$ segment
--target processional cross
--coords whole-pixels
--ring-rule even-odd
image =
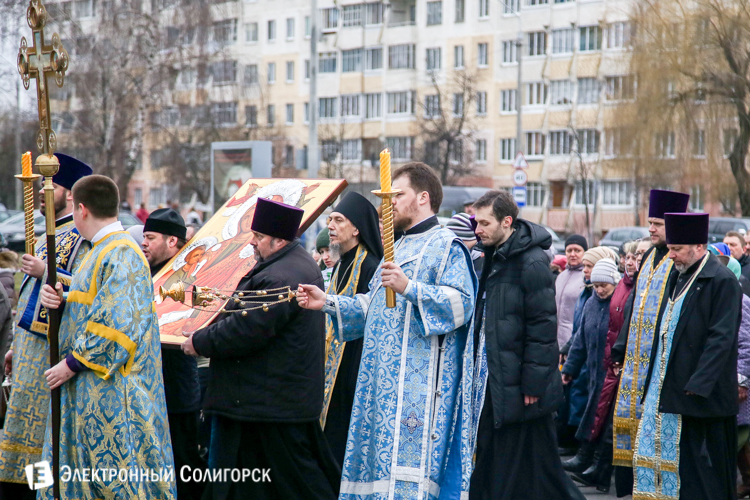
[[[37,148],[41,154],[37,157],[36,165],[45,179],[44,186],[47,250],[48,284],[54,287],[57,281],[56,264],[54,193],[52,178],[59,170],[59,161],[54,155],[57,144],[56,136],[51,127],[48,78],[53,75],[58,86],[62,87],[69,60],[68,54],[62,45],[59,35],[54,32],[51,45],[45,45],[44,30],[48,17],[47,11],[40,0],[30,0],[26,11],[27,23],[32,30],[33,46],[28,48],[26,37],[22,37],[17,61],[18,70],[22,78],[24,86],[28,91],[31,79],[36,79],[37,88],[38,114],[40,127],[37,137]],[[55,499],[60,499],[59,462],[60,405],[60,387],[52,391],[52,447],[53,453],[52,470],[54,479],[53,494]],[[58,337],[60,318],[59,310],[50,310],[48,317],[48,332],[50,359],[50,367],[55,366],[59,360],[59,350]]]

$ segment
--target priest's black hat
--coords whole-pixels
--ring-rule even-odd
[[[304,211],[296,207],[263,198],[258,198],[255,208],[254,217],[251,226],[252,230],[269,236],[291,241],[296,238],[304,213]]]
[[[164,208],[153,211],[149,216],[144,225],[143,232],[155,232],[184,239],[186,238],[186,226],[183,217],[175,210],[171,208]]]
[[[55,153],[60,165],[58,172],[53,177],[53,183],[63,187],[68,190],[71,190],[76,181],[83,177],[91,175],[93,172],[92,168],[83,162],[66,154],[59,153]]]
[[[383,249],[380,235],[378,214],[374,206],[362,195],[354,191],[350,191],[344,195],[339,203],[334,207],[333,212],[341,213],[344,216],[359,230],[359,240],[379,261],[383,256]]]
[[[650,192],[649,209],[648,218],[655,218],[664,219],[666,213],[685,213],[688,207],[689,195],[684,193],[665,190],[652,189]]]
[[[665,220],[666,242],[673,245],[687,245],[708,244],[709,214],[705,213],[665,213]]]

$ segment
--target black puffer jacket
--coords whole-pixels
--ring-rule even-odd
[[[561,378],[557,365],[558,355],[554,277],[549,266],[549,260],[544,251],[551,246],[551,236],[543,227],[518,218],[514,223],[515,231],[506,242],[494,251],[488,247],[485,257],[485,270],[482,277],[486,294],[485,331],[489,373],[489,388],[491,392],[495,427],[535,419],[555,412],[563,398]],[[524,406],[524,395],[539,397],[538,403]]]
[[[197,331],[193,337],[193,345],[198,353],[211,359],[210,378],[204,404],[206,412],[237,420],[263,422],[310,422],[319,420],[323,400],[325,340],[325,321],[323,312],[301,309],[295,300],[271,305],[266,313],[261,309],[250,310],[246,316],[236,313],[224,313],[210,326]],[[310,283],[322,288],[323,280],[320,270],[312,258],[296,240],[261,262],[257,263],[238,285],[239,290],[264,290],[288,287],[295,291],[300,283]],[[226,310],[234,309],[236,304],[230,303]]]

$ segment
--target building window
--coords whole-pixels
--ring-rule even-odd
[[[508,64],[517,63],[517,43],[514,41],[502,41],[503,55],[503,63]]]
[[[309,59],[305,59],[304,64],[304,76],[305,80],[309,80],[310,78],[310,61]]]
[[[706,152],[705,130],[696,130],[693,132],[692,153],[694,157],[705,158]]]
[[[275,125],[275,105],[268,105],[267,108],[267,127],[271,127]]]
[[[369,93],[365,94],[366,114],[366,119],[379,118],[382,116],[381,107],[381,93]]]
[[[246,126],[251,127],[256,127],[258,123],[257,122],[257,106],[253,105],[245,106],[245,112]]]
[[[425,117],[432,118],[439,117],[441,113],[440,104],[440,94],[434,95],[425,95]]]
[[[572,103],[573,99],[574,83],[569,80],[552,80],[550,83],[550,105],[568,105]]]
[[[365,24],[369,26],[377,25],[381,25],[383,22],[383,16],[384,6],[382,2],[377,2],[373,3],[368,3],[364,4],[365,8]]]
[[[503,2],[504,14],[513,14],[519,11],[520,7],[520,0],[505,0]]]
[[[600,26],[579,27],[580,39],[579,50],[582,52],[596,51],[601,50],[601,46],[602,36]]]
[[[476,92],[477,111],[477,115],[483,116],[487,114],[487,92],[483,91]]]
[[[548,0],[525,0],[525,5],[531,7],[544,5],[548,5]]]
[[[310,111],[310,106],[309,102],[305,102],[304,104],[303,111],[304,116],[303,117],[304,123],[309,123]]]
[[[237,79],[237,61],[220,61],[211,64],[210,71],[213,78],[213,84],[226,84],[235,83]]]
[[[346,5],[343,7],[342,18],[343,18],[342,25],[344,27],[350,27],[361,26],[362,22],[361,13],[361,4],[357,4],[353,5]]]
[[[578,148],[577,149],[580,154],[597,154],[599,151],[600,132],[595,129],[577,129]]]
[[[526,155],[529,157],[538,157],[544,155],[545,143],[545,135],[541,132],[526,132],[525,137],[526,141]]]
[[[465,20],[465,0],[455,0],[455,23],[463,23]]]
[[[584,190],[582,181],[577,181],[575,185],[575,195],[574,197],[576,205],[590,205],[594,202],[593,199],[594,187],[592,181],[586,181],[586,189]]]
[[[305,16],[305,38],[309,38],[311,35],[311,20],[310,16]]]
[[[479,43],[478,48],[477,63],[478,67],[488,67],[488,43]]]
[[[284,158],[284,166],[289,167],[295,166],[294,165],[294,147],[291,145],[286,145],[285,147]]]
[[[464,68],[464,47],[461,45],[457,46],[454,46],[454,69],[460,69]]]
[[[323,161],[330,162],[334,162],[339,152],[340,147],[339,143],[335,140],[324,140],[321,144],[321,157]]]
[[[618,49],[630,47],[631,39],[631,25],[627,22],[617,22],[613,23],[610,23],[607,28],[607,49]]]
[[[437,47],[438,48],[426,48],[426,67],[427,71],[433,71],[441,69],[441,48]]]
[[[500,139],[500,162],[510,162],[514,160],[516,153],[516,140],[517,139],[513,138]]]
[[[602,204],[606,206],[631,206],[633,191],[631,182],[627,181],[602,181],[601,185],[602,199]]]
[[[476,161],[482,163],[487,162],[487,143],[486,139],[480,139],[476,141]]]
[[[733,151],[738,137],[738,132],[736,128],[727,128],[723,130],[723,136],[724,156],[729,157]]]
[[[500,101],[501,105],[500,110],[501,113],[512,113],[517,111],[516,89],[509,89],[505,90],[502,90],[500,94]]]
[[[369,48],[365,50],[365,70],[369,71],[378,70],[382,69],[383,65],[382,48],[378,47],[379,48]]]
[[[338,28],[338,24],[339,10],[335,7],[328,8],[322,9],[322,31],[330,31],[334,30]]]
[[[625,76],[612,76],[606,77],[606,92],[605,97],[607,101],[613,101],[632,100],[635,96],[635,80],[633,76],[627,75]]]
[[[342,154],[342,160],[345,162],[357,162],[361,161],[361,146],[362,142],[361,139],[348,139],[343,141]]]
[[[430,26],[434,25],[438,25],[442,23],[442,1],[432,1],[426,3],[427,7],[427,25]]]
[[[258,41],[258,22],[248,23],[245,26],[246,42],[250,43],[254,43]]]
[[[294,61],[287,61],[286,64],[286,82],[291,84],[294,80]]]
[[[220,126],[233,125],[237,123],[237,103],[233,102],[227,102],[223,103],[216,103],[211,106],[212,118],[215,124]]]
[[[412,150],[414,139],[415,138],[406,136],[408,137],[386,137],[386,145],[390,152],[394,161],[407,161],[411,160]]]
[[[294,105],[292,104],[286,104],[286,125],[290,125],[294,123]]]
[[[549,152],[550,155],[569,155],[571,151],[572,139],[572,135],[566,130],[560,130],[558,131],[551,131],[549,134],[550,147]]]
[[[600,91],[600,82],[595,78],[578,78],[578,95],[577,100],[578,104],[593,104],[598,103]]]
[[[663,133],[656,133],[654,138],[655,148],[655,156],[662,158],[673,158],[675,155],[675,132],[665,132]]]
[[[619,127],[617,128],[613,128],[605,129],[604,134],[604,154],[608,157],[616,157],[622,154],[631,154],[631,149],[623,142],[624,128]]]
[[[489,16],[489,7],[490,9],[489,1],[491,0],[479,0],[479,18],[481,19],[490,17]]]
[[[543,206],[544,201],[546,193],[546,189],[544,185],[538,182],[530,182],[526,184],[527,194],[527,206],[532,207],[539,207]]]
[[[275,63],[268,63],[267,68],[267,80],[268,84],[271,84],[275,83],[276,79],[276,67]]]
[[[463,93],[453,93],[452,106],[453,115],[458,117],[463,116],[464,110],[464,97]]]
[[[449,159],[452,163],[457,164],[463,162],[463,143],[461,139],[456,139],[449,147]]]
[[[268,41],[274,41],[276,38],[276,27],[275,20],[269,20],[267,23],[267,37]]]
[[[573,53],[575,46],[574,31],[571,27],[566,29],[560,29],[552,30],[552,54],[566,54]]]
[[[415,44],[404,44],[402,45],[389,46],[389,69],[414,69],[415,65]]]
[[[76,0],[74,12],[75,12],[75,17],[78,19],[93,17],[95,13],[95,4],[94,0]]]
[[[704,201],[703,192],[700,186],[697,185],[690,188],[689,209],[693,212],[702,212],[704,209]]]
[[[401,92],[391,92],[387,93],[387,114],[413,114],[413,93],[408,91],[403,91]]]
[[[546,54],[546,31],[535,32],[527,33],[527,50],[526,54],[529,56],[541,56]]]
[[[134,205],[136,206],[140,206],[143,202],[143,193],[142,188],[135,188],[134,191]],[[139,164],[140,166],[140,161]]]
[[[352,94],[348,95],[341,95],[341,117],[357,117],[360,115],[359,106],[359,100],[360,96],[357,94]]]
[[[319,118],[335,118],[337,114],[336,106],[337,102],[337,97],[331,97],[327,98],[319,98]]]
[[[542,82],[532,82],[526,84],[525,101],[524,105],[531,106],[538,106],[546,104],[547,92],[547,85]]]
[[[295,19],[293,18],[287,18],[286,21],[286,36],[287,40],[291,40],[294,39],[295,31]]]
[[[319,54],[319,73],[336,73],[337,69],[337,52],[325,52]]]
[[[342,72],[358,72],[362,71],[362,49],[353,49],[351,50],[346,50],[342,51]]]

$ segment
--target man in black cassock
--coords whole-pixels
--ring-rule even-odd
[[[196,359],[183,353],[177,346],[162,346],[162,366],[165,394],[170,432],[174,455],[178,499],[200,499],[203,488],[201,483],[189,483],[182,480],[181,469],[185,466],[195,469],[205,469],[205,463],[200,457],[198,447],[198,426],[200,407],[200,392]],[[182,248],[186,243],[186,226],[181,215],[172,208],[157,209],[149,215],[143,228],[144,239],[140,246],[149,264],[152,277],[158,273]]]
[[[235,499],[240,500],[289,499],[334,500],[339,492],[340,471],[329,448],[319,423],[323,399],[324,367],[324,314],[318,311],[304,310],[293,300],[241,312],[242,303],[230,300],[224,313],[211,325],[190,335],[182,349],[189,354],[211,358],[211,372],[203,409],[214,417],[208,469],[218,472],[223,469],[266,469],[267,476],[256,476],[262,481],[228,481],[207,483],[203,498],[209,500]],[[304,212],[299,208],[259,198],[251,227],[253,234],[250,243],[254,249],[257,263],[238,285],[239,291],[297,288],[300,283],[312,283],[322,289],[323,279],[319,267],[295,238]],[[278,291],[269,295],[269,303],[278,300]]]
[[[379,231],[377,210],[362,194],[352,191],[345,195],[330,215],[328,227],[330,242],[330,249],[341,256],[334,269],[327,293],[352,297],[357,294],[366,294],[369,290],[369,283],[384,255]],[[326,437],[339,466],[343,466],[349,427],[363,345],[363,338],[340,344],[334,337],[331,317],[326,317],[326,378],[324,404],[321,419]]]
[[[670,214],[665,214],[666,236],[670,258],[675,262],[661,304],[645,387],[644,406],[634,456],[635,481],[633,498],[700,500],[724,500],[736,498],[736,415],[738,411],[737,382],[738,331],[741,319],[742,293],[736,277],[707,250],[709,214]]]

